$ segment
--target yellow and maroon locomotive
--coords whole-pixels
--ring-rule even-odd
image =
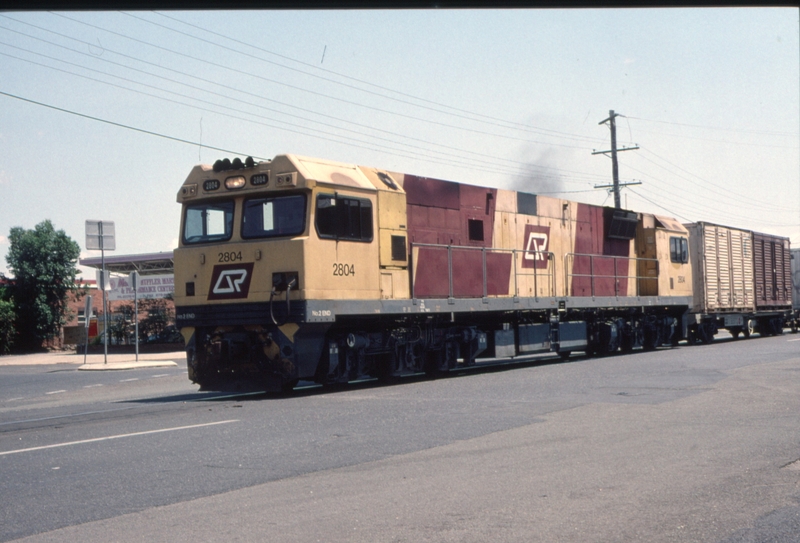
[[[702,329],[703,321],[686,317],[693,303],[693,279],[689,253],[689,231],[675,219],[567,201],[545,196],[425,178],[372,168],[292,155],[278,155],[272,161],[236,160],[194,167],[177,196],[183,207],[179,248],[174,252],[176,320],[186,340],[190,379],[204,386],[231,375],[255,380],[266,387],[289,386],[302,379],[325,383],[425,372],[438,373],[475,364],[478,357],[508,357],[554,351],[565,357],[572,351],[602,353],[671,344]]]

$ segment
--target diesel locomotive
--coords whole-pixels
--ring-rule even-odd
[[[753,234],[707,224],[684,225],[673,218],[580,203],[547,196],[421,177],[381,169],[293,155],[279,155],[270,161],[235,160],[195,166],[176,195],[182,211],[179,248],[174,251],[176,320],[185,339],[190,380],[207,388],[229,378],[245,379],[269,389],[292,387],[300,380],[330,383],[422,373],[436,374],[471,366],[482,360],[554,352],[565,358],[576,350],[595,355],[688,342],[708,342],[720,327],[735,333],[778,333],[791,309],[791,279],[785,284],[783,263],[788,271],[788,239],[761,235],[762,269],[768,244],[772,282],[756,288]]]

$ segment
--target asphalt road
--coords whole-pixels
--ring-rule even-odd
[[[788,335],[595,359],[577,358],[568,363],[540,363],[493,371],[476,371],[438,380],[412,379],[394,386],[357,385],[330,390],[306,390],[286,396],[253,395],[234,397],[199,392],[187,379],[184,366],[110,372],[79,372],[72,366],[0,366],[0,540],[109,542],[152,541],[501,542],[535,541],[552,542],[800,542],[800,336]]]

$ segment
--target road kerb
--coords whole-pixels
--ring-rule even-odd
[[[175,362],[170,360],[158,360],[154,361],[136,361],[122,362],[100,363],[90,363],[84,364],[78,367],[78,371],[106,371],[123,370],[147,368],[160,367],[176,367],[179,365]]]

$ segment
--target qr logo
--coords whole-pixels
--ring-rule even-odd
[[[236,269],[222,272],[219,276],[216,284],[212,290],[213,294],[225,294],[240,293],[242,290],[241,286],[248,276],[247,270],[243,269]]]
[[[550,230],[549,226],[526,225],[524,241],[522,266],[528,268],[547,269],[549,260],[549,236]]]
[[[220,299],[230,299],[247,298],[253,270],[253,263],[242,263],[244,264],[220,265],[215,266],[212,275],[210,285],[209,300]]]

